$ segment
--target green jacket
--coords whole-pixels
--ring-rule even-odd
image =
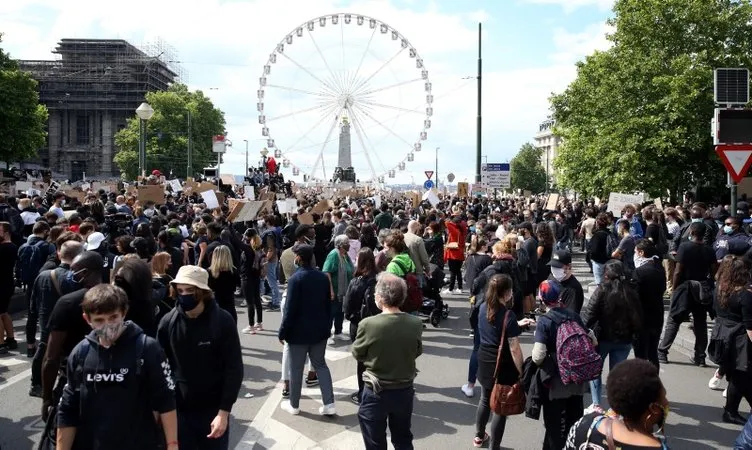
[[[410,257],[409,253],[405,252],[398,255],[393,258],[388,265],[386,271],[395,275],[403,278],[408,273],[417,271],[415,265]],[[407,269],[406,273],[403,268]]]
[[[322,268],[322,272],[331,274],[330,275],[335,296],[338,292],[338,286],[339,256],[339,251],[335,248],[328,253]],[[348,284],[353,279],[354,267],[347,253],[344,258],[346,273],[345,279]]]

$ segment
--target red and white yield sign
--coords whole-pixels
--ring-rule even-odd
[[[722,162],[728,171],[733,182],[739,184],[746,175],[752,163],[752,145],[718,145],[715,150]]]
[[[430,171],[428,170],[424,172],[427,178],[427,179],[431,179],[434,173],[434,171]]]

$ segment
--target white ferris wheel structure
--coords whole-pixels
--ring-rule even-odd
[[[292,168],[293,176],[304,175],[304,181],[328,183],[345,150],[352,155],[352,165],[358,172],[360,181],[367,183],[383,183],[386,178],[395,178],[397,172],[406,170],[407,163],[412,162],[427,138],[434,112],[432,86],[427,69],[417,50],[401,32],[379,20],[362,14],[336,13],[311,19],[294,28],[279,41],[263,67],[257,91],[258,122],[269,149],[285,168]]]

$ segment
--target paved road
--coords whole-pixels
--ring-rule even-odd
[[[334,378],[338,417],[322,418],[316,413],[321,400],[318,389],[304,389],[300,416],[293,417],[278,408],[281,399],[280,372],[281,348],[275,334],[281,313],[265,314],[264,325],[269,330],[255,335],[241,335],[245,368],[244,385],[234,409],[230,428],[232,449],[362,449],[355,407],[347,397],[356,389],[355,366],[346,343],[327,349],[327,359]],[[417,393],[412,426],[416,449],[471,449],[477,398],[467,399],[459,390],[467,375],[467,363],[472,341],[468,336],[467,303],[457,295],[447,299],[451,309],[450,318],[437,329],[428,326],[424,334],[424,355],[418,359],[419,374],[415,384]],[[662,377],[667,386],[671,409],[666,430],[671,448],[684,450],[729,448],[741,428],[720,422],[723,400],[720,393],[708,390],[707,381],[714,371],[710,368],[700,369],[683,362],[676,348],[672,353],[672,363],[662,369]],[[39,417],[40,400],[27,396],[29,385],[29,360],[17,354],[0,358],[0,444],[3,450],[30,450],[37,441],[42,427]],[[539,449],[543,434],[543,423],[516,415],[508,421],[502,445],[511,449]],[[587,284],[592,281],[581,256],[575,255],[575,274]],[[532,334],[526,333],[522,338],[524,354],[529,356],[532,346]],[[239,309],[239,328],[245,327],[246,313]],[[18,336],[22,336],[23,315],[16,322]]]

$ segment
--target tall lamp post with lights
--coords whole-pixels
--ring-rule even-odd
[[[154,112],[153,108],[147,103],[143,102],[135,111],[140,120],[139,122],[140,126],[139,149],[138,173],[143,177],[145,177],[146,163],[146,122],[153,116]]]

